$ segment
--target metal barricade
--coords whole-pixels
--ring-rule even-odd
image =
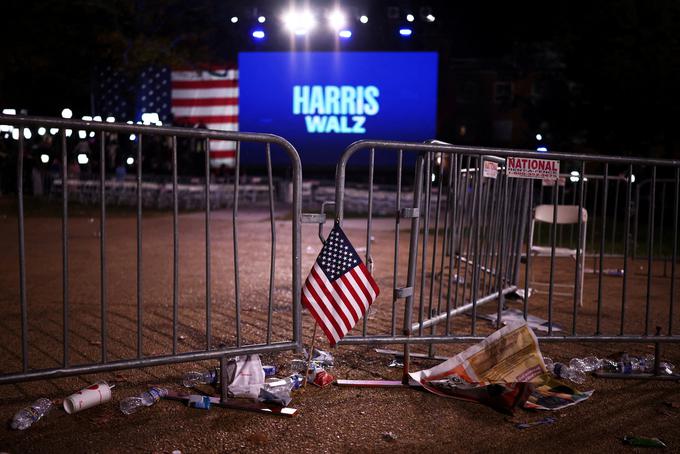
[[[302,175],[300,159],[294,147],[283,138],[269,134],[230,132],[31,117],[0,116],[0,124],[19,128],[17,166],[17,200],[19,279],[17,283],[21,348],[20,371],[1,370],[0,384],[211,359],[220,359],[224,375],[227,358],[237,355],[301,349],[300,268],[301,192]],[[98,164],[99,228],[97,234],[99,246],[99,331],[94,345],[99,345],[99,361],[76,364],[71,355],[73,336],[81,337],[72,322],[73,310],[69,286],[71,281],[69,198],[68,184],[62,184],[61,211],[61,335],[62,347],[60,364],[56,367],[32,367],[29,358],[29,350],[36,347],[29,338],[29,322],[33,326],[42,322],[30,319],[27,284],[26,235],[23,185],[25,145],[22,130],[29,127],[59,129],[61,163],[68,163],[67,130],[95,132],[98,149]],[[171,301],[158,309],[168,332],[161,332],[161,327],[145,325],[144,283],[147,278],[143,272],[142,201],[143,178],[141,164],[136,167],[136,183],[132,183],[136,198],[136,215],[129,241],[136,247],[136,268],[130,271],[131,276],[136,273],[135,303],[134,315],[125,315],[136,324],[136,332],[128,339],[112,338],[108,332],[111,324],[108,294],[112,271],[120,275],[124,270],[110,270],[107,226],[111,221],[107,216],[106,146],[108,134],[136,134],[136,161],[139,165],[144,158],[143,139],[152,136],[171,137],[172,184],[168,186],[172,196],[172,280]],[[180,344],[179,325],[185,325],[180,318],[180,243],[178,195],[178,140],[182,136],[204,141],[205,176],[203,183],[204,215],[203,223],[205,251],[205,302],[201,312],[205,314],[202,331],[187,321],[184,328],[196,333],[196,343],[204,346],[188,351]],[[269,278],[258,281],[266,289],[266,308],[260,318],[245,320],[243,316],[242,289],[244,256],[252,251],[239,251],[239,183],[241,144],[248,142],[262,144],[268,177],[269,211],[269,229],[263,224],[263,234],[269,237]],[[224,272],[212,270],[210,182],[209,144],[211,140],[227,140],[236,142],[231,228],[233,245],[233,307],[213,309],[212,287],[226,279]],[[271,155],[273,151],[285,153],[289,158],[292,177],[292,202],[290,206],[290,244],[277,242],[277,220],[275,210]],[[290,280],[283,287],[289,296],[289,317],[273,317],[275,299],[281,299],[275,283],[278,273]],[[144,347],[145,335],[151,337],[148,330],[155,331],[152,343],[162,339],[170,352],[146,355]],[[221,328],[228,331],[231,340],[216,345],[219,338],[213,330],[214,314],[233,326]],[[290,255],[289,266],[276,268],[276,253]],[[13,317],[12,310],[7,304],[3,310],[5,332]],[[117,346],[127,342],[134,353],[126,357]],[[61,165],[61,182],[69,182],[68,165]],[[273,324],[278,326],[279,331],[275,336]],[[200,300],[190,296],[200,308]],[[40,267],[40,263],[32,262],[32,267]],[[78,307],[87,307],[80,301]]]
[[[375,268],[372,226],[377,222],[371,211],[376,158],[381,154],[397,154],[393,231],[394,235],[393,257],[380,257],[380,271],[374,274],[383,289],[375,308],[391,308],[388,314],[376,314],[339,343],[380,345],[403,344],[407,372],[410,345],[476,342],[503,323],[503,309],[517,303],[524,318],[533,315],[546,317],[546,332],[537,332],[540,342],[577,342],[664,343],[680,341],[676,330],[678,314],[675,310],[678,221],[678,198],[680,194],[680,161],[555,153],[543,154],[522,150],[384,141],[358,141],[346,149],[338,163],[336,177],[336,222],[345,222],[344,201],[348,162],[355,153],[369,153],[368,180],[365,257],[370,270]],[[534,207],[545,202],[545,188],[541,180],[508,177],[505,158],[530,158],[557,161],[562,171],[573,169],[566,192],[559,179],[552,179],[547,206],[552,207],[552,222],[547,223],[547,255],[541,258],[530,245]],[[664,238],[670,270],[667,278],[658,277],[652,271],[661,265],[653,250],[658,241],[659,219],[665,225]],[[638,228],[646,242],[646,260],[633,268],[633,212],[640,211]],[[634,175],[650,177],[645,207],[646,222],[642,222],[642,209],[634,204]],[[579,216],[571,235],[557,220],[558,211],[564,204],[589,215]],[[413,170],[412,186],[413,202],[409,207],[402,206],[403,176]],[[664,204],[660,216],[656,193],[660,174],[670,185],[665,188],[672,205]],[[546,294],[532,293],[530,275],[541,274],[547,282]],[[497,178],[483,176],[484,162],[493,162],[497,167]],[[560,259],[561,242],[574,249],[571,259]],[[596,261],[584,278],[583,254]],[[562,284],[573,288],[566,300],[555,289]],[[415,164],[405,167],[407,153],[415,156]],[[479,312],[494,301],[494,312]],[[613,201],[612,184],[622,193]],[[590,247],[586,241],[586,227],[590,230]],[[399,272],[406,267],[405,284]],[[608,275],[608,267],[621,271]],[[399,237],[408,234],[408,245]],[[403,314],[396,308],[402,299]],[[410,229],[404,229],[404,220],[410,223]],[[492,325],[481,318],[495,320]]]

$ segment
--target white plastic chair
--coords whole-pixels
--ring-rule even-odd
[[[532,256],[537,257],[550,257],[552,253],[551,245],[545,246],[534,244],[535,225],[537,222],[553,224],[554,205],[537,205],[534,210],[534,215],[531,224],[529,250]],[[583,299],[585,252],[587,225],[587,210],[581,207],[582,235],[579,254],[580,268],[578,277],[580,290],[578,298],[579,306],[583,307]],[[576,205],[557,205],[556,225],[579,224],[579,207]],[[555,246],[555,257],[570,257],[576,260],[577,253],[577,249]],[[533,281],[533,265],[530,277],[531,284],[535,285],[549,286],[549,282],[539,282]],[[574,288],[572,284],[552,284],[556,287],[569,287]],[[574,293],[554,292],[554,295],[570,296]]]

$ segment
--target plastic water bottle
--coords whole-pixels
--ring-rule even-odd
[[[31,406],[23,408],[15,414],[11,423],[11,428],[19,430],[25,430],[49,412],[52,407],[52,400],[45,398],[40,398],[31,404]]]
[[[191,388],[203,384],[214,384],[218,383],[218,379],[219,375],[216,369],[214,369],[207,371],[203,372],[199,371],[192,371],[184,374],[182,381],[183,387]]]
[[[130,397],[123,399],[120,403],[120,409],[124,414],[129,415],[136,412],[143,407],[148,407],[153,405],[160,400],[160,399],[168,394],[168,389],[153,387],[138,396]]]
[[[584,358],[574,358],[569,362],[569,367],[585,373],[592,372],[596,370],[600,369],[602,362],[603,361],[594,356],[588,356]]]
[[[284,391],[289,392],[300,387],[302,382],[302,376],[298,374],[293,374],[293,375],[280,379],[273,381],[268,382],[264,384],[264,389],[275,394],[280,391]]]
[[[559,378],[567,379],[575,383],[580,384],[584,383],[586,379],[586,375],[583,371],[570,367],[562,363],[554,363],[553,374]]]

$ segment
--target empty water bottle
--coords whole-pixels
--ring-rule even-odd
[[[570,367],[562,363],[554,363],[553,374],[559,378],[567,379],[575,383],[580,384],[584,383],[586,379],[585,373],[580,370]]]
[[[588,356],[584,358],[574,358],[570,361],[569,366],[573,369],[586,373],[588,372],[592,372],[599,369],[601,366],[602,361],[594,356]]]
[[[202,372],[200,371],[191,371],[184,374],[182,381],[183,386],[190,388],[194,387],[198,385],[207,384],[214,384],[218,383],[219,379],[218,380],[219,375],[216,369],[211,370]]]
[[[129,397],[124,399],[120,402],[120,409],[124,414],[129,415],[136,412],[143,407],[148,407],[153,405],[160,400],[160,399],[168,394],[168,389],[153,387],[138,396]]]
[[[294,374],[293,375],[265,383],[263,388],[268,391],[274,393],[278,392],[280,390],[284,390],[288,392],[295,389],[298,389],[301,385],[303,378],[300,374]]]
[[[11,423],[11,428],[19,430],[25,430],[49,412],[52,407],[52,400],[45,398],[41,398],[33,402],[29,407],[25,407],[15,414]]]

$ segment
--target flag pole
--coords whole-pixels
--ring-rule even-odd
[[[302,387],[305,388],[308,380],[308,374],[314,349],[314,346],[318,324],[319,323],[315,320],[310,349],[307,360],[305,368],[303,383]]]

